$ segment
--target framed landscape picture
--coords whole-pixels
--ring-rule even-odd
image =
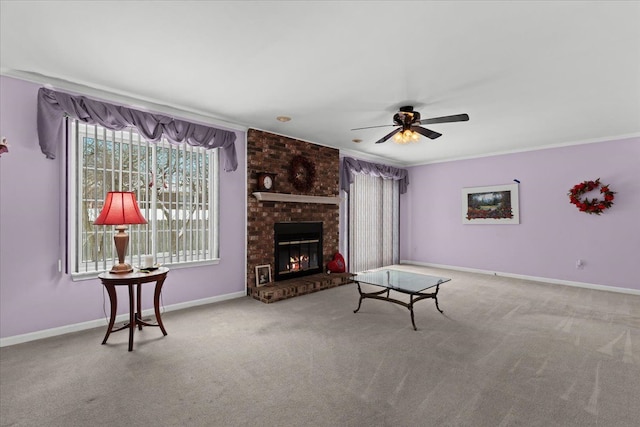
[[[518,184],[503,185],[480,187],[471,187],[462,189],[462,220],[463,224],[519,224],[519,205]]]

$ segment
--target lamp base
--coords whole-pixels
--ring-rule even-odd
[[[111,274],[124,274],[132,272],[133,270],[132,266],[126,263],[121,263],[117,264],[114,264],[111,270],[110,271]]]

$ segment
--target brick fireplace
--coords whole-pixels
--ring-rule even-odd
[[[339,240],[339,207],[337,203],[331,203],[321,199],[336,198],[339,194],[339,154],[338,150],[287,137],[253,129],[249,129],[247,136],[247,278],[248,295],[265,302],[270,302],[350,282],[340,275],[325,275],[326,264],[338,250]],[[322,231],[321,242],[320,273],[304,277],[297,275],[295,279],[288,280],[282,277],[280,281],[263,286],[256,286],[256,266],[271,265],[272,282],[275,278],[275,225],[288,223],[320,223]],[[315,182],[309,191],[303,192],[296,189],[288,178],[289,166],[293,157],[300,155],[313,162],[316,174]],[[258,200],[253,193],[257,191],[258,175],[262,172],[275,174],[273,193],[289,195],[308,196],[321,196],[297,198],[293,201],[274,201]]]

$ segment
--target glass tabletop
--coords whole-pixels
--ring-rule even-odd
[[[354,281],[412,293],[416,293],[430,288],[449,281],[452,279],[395,270],[384,270],[368,271],[358,273],[353,279]]]

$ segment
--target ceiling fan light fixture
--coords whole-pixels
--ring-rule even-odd
[[[404,130],[404,131],[396,133],[393,138],[394,142],[401,144],[406,144],[410,142],[416,142],[419,140],[420,136],[418,133],[409,129]]]

